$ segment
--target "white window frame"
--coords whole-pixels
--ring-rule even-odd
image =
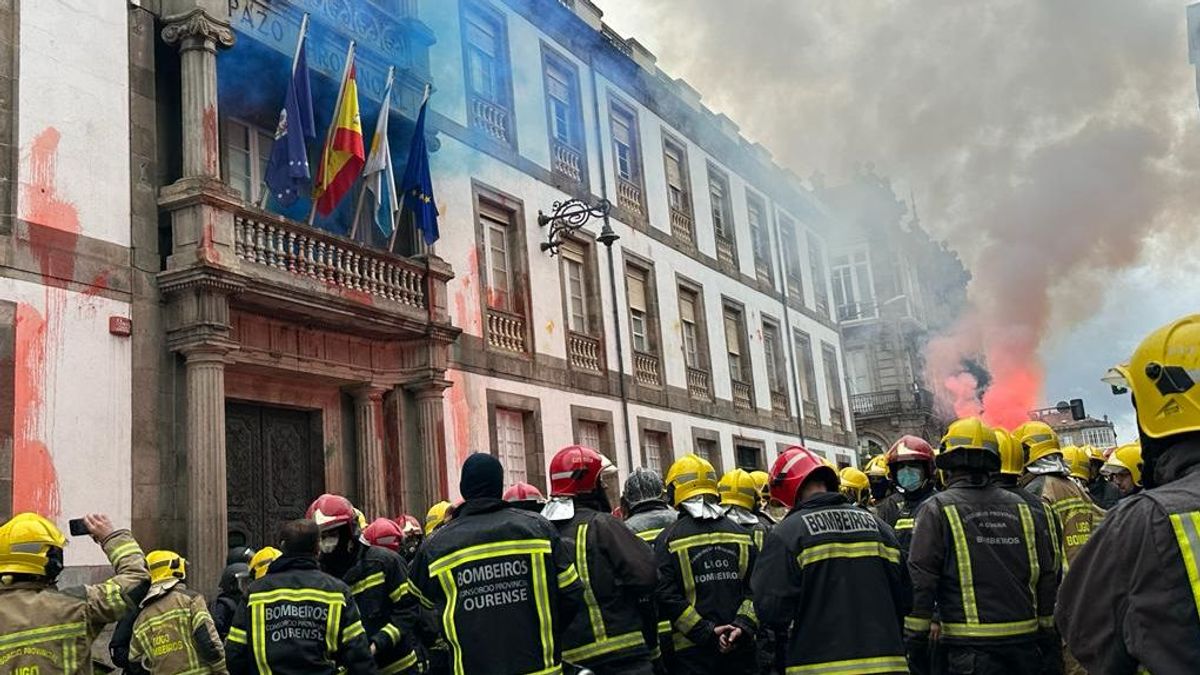
[[[589,313],[590,299],[588,295],[588,269],[585,250],[577,245],[565,244],[560,249],[563,268],[565,301],[569,329],[577,333],[591,335]]]
[[[579,145],[576,132],[577,100],[577,90],[574,73],[564,64],[560,63],[556,57],[546,58],[546,95],[550,113],[551,135],[555,140],[573,147]],[[566,99],[553,94],[552,82],[561,85]]]
[[[742,315],[732,308],[726,307],[724,311],[723,321],[726,341],[726,349],[731,379],[735,381],[744,383],[749,381],[745,376],[744,352],[745,347],[742,343],[741,327]]]
[[[650,355],[653,351],[650,339],[649,314],[649,291],[650,278],[648,272],[636,267],[628,266],[626,270],[626,280],[627,302],[630,314],[630,322],[632,350]],[[641,287],[641,294],[640,303],[634,290],[639,283]]]
[[[700,369],[699,339],[699,295],[689,289],[681,288],[679,293],[682,345],[686,367]],[[688,319],[684,310],[684,302],[691,304],[692,312],[692,319]]]
[[[614,148],[614,169],[618,178],[635,184],[639,180],[638,151],[638,130],[636,114],[621,104],[612,103],[610,116],[611,120],[610,131]],[[617,129],[620,125],[625,131],[626,140],[621,140],[618,136]]]
[[[466,44],[467,58],[466,67],[469,87],[471,92],[495,104],[505,107],[503,74],[501,70],[504,62],[503,56],[506,49],[504,30],[495,17],[490,16],[478,7],[468,6],[464,14],[465,29],[463,38]],[[472,28],[480,26],[481,32],[490,33],[494,41],[492,48],[494,53],[489,53],[476,42],[472,40]],[[477,60],[479,64],[485,66],[488,82],[478,82],[476,70]]]
[[[578,432],[577,444],[593,449],[603,454],[603,449],[605,433],[604,423],[590,420],[579,420],[577,428]]]
[[[878,314],[877,300],[875,297],[873,275],[871,269],[869,249],[865,246],[858,246],[836,257],[831,265],[831,274],[836,313],[839,321],[850,321],[877,318]],[[841,294],[841,303],[837,301]]]
[[[728,222],[731,209],[728,177],[710,165],[708,169],[709,197],[711,204],[711,212],[715,236],[726,241],[733,241],[732,223]]]
[[[225,118],[221,132],[224,166],[225,183],[240,194],[247,203],[258,203],[263,194],[265,173],[274,141],[274,135],[267,130],[236,118]],[[233,182],[233,168],[231,163],[234,153],[245,155],[248,165],[247,190]],[[248,147],[244,148],[236,147],[232,144],[235,129],[245,139]]]
[[[495,415],[497,442],[497,458],[503,466],[506,485],[528,481],[527,451],[524,432],[525,416],[521,411],[502,408],[495,408]]]
[[[780,369],[782,360],[779,350],[779,328],[773,324],[763,322],[763,344],[766,361],[768,387],[771,392],[779,393],[785,390],[783,377],[781,377]]]
[[[666,177],[668,200],[669,207],[678,211],[685,211],[690,207],[686,163],[686,151],[676,142],[668,138],[664,138],[664,169]],[[675,167],[674,183],[672,179],[672,163]]]
[[[511,235],[512,227],[508,220],[501,220],[497,214],[481,213],[486,238],[485,247],[485,262],[487,266],[487,302],[489,307],[508,312],[516,312],[513,283],[514,283],[512,247]],[[497,255],[503,264],[502,274],[497,273]],[[502,250],[496,246],[497,241],[502,242]],[[496,302],[497,293],[502,300],[501,304]],[[502,287],[498,282],[503,281]]]
[[[666,435],[661,432],[647,431],[643,435],[643,461],[646,468],[654,471],[660,475],[663,475],[662,458],[662,443]]]

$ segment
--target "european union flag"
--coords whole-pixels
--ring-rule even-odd
[[[307,153],[306,140],[316,138],[309,76],[306,61],[305,39],[302,34],[298,45],[284,106],[281,111],[264,179],[272,194],[282,207],[291,206],[302,193],[307,193],[311,177]]]
[[[433,194],[425,132],[426,112],[429,98],[427,93],[420,108],[410,148],[406,169],[402,179],[400,192],[403,196],[403,205],[413,213],[416,228],[422,232],[427,245],[431,245],[439,239],[438,213]]]

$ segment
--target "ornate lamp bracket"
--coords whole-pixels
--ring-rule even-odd
[[[577,231],[594,217],[604,218],[604,224],[597,240],[609,248],[619,237],[612,229],[607,217],[611,208],[611,203],[603,198],[593,206],[577,198],[565,201],[556,201],[553,205],[552,214],[548,215],[539,210],[537,223],[542,227],[549,226],[547,241],[540,243],[541,250],[556,256],[564,240],[571,234]]]

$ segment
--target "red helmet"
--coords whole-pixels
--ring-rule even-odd
[[[604,467],[604,461],[601,455],[593,449],[578,445],[572,445],[561,449],[550,461],[550,483],[552,496],[573,496],[591,493],[596,489],[601,471]]]
[[[347,525],[351,528],[352,532],[357,530],[357,515],[351,502],[344,496],[326,493],[317,498],[308,508],[306,517],[315,521],[322,531],[330,530],[343,525]]]
[[[398,551],[404,535],[399,525],[387,518],[378,518],[365,528],[361,536],[368,545],[384,547],[393,551]]]
[[[531,501],[544,502],[545,498],[538,488],[528,483],[518,482],[506,489],[503,495],[503,499],[508,502]]]
[[[905,435],[896,441],[887,452],[885,456],[888,465],[889,473],[895,475],[895,464],[906,462],[923,462],[927,464],[927,476],[933,476],[935,472],[935,452],[930,443],[919,437],[911,435]]]
[[[836,471],[825,464],[820,456],[801,446],[791,446],[782,452],[776,459],[770,472],[770,496],[789,508],[793,507],[801,487],[810,477],[822,478],[831,491],[837,491],[838,479]]]
[[[417,536],[423,535],[423,528],[421,522],[415,516],[406,513],[395,519],[396,525],[400,528],[402,533],[405,538],[416,535]]]

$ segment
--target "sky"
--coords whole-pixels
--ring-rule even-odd
[[[1090,415],[1112,417],[1123,442],[1137,436],[1128,397],[1115,397],[1098,379],[1110,365],[1126,360],[1144,334],[1198,307],[1200,244],[1192,214],[1200,204],[1200,126],[1195,73],[1188,61],[1185,3],[1175,0],[978,0],[969,3],[921,0],[597,0],[607,23],[623,36],[635,38],[657,56],[659,67],[697,88],[709,109],[730,115],[746,137],[771,149],[777,162],[804,177],[818,175],[835,185],[866,165],[892,179],[900,196],[914,195],[924,227],[958,251],[974,277],[969,291],[972,307],[959,325],[943,327],[947,361],[982,353],[993,376],[1019,389],[1020,405],[1050,405],[1061,399],[1083,397]]]

